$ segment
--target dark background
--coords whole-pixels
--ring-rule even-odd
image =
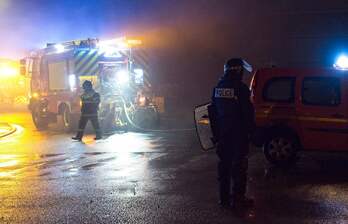
[[[347,50],[348,30],[348,1],[309,0],[305,1],[273,0],[197,0],[193,1],[183,0],[88,0],[53,1],[49,0],[26,1],[22,0],[0,0],[0,57],[18,58],[33,49],[43,47],[46,42],[55,42],[88,37],[110,38],[124,35],[142,38],[151,56],[149,60],[152,70],[152,81],[158,92],[165,96],[170,105],[180,109],[191,110],[192,106],[209,100],[211,89],[221,74],[224,61],[230,57],[244,57],[257,68],[274,65],[279,66],[331,66],[337,56]]]

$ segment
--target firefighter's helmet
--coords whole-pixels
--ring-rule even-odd
[[[88,80],[87,80],[83,82],[82,88],[85,90],[89,90],[93,88],[92,82]]]

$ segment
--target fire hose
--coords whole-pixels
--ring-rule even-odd
[[[129,114],[129,108],[135,107],[134,106],[132,103],[131,106],[127,108],[126,102],[124,98],[121,95],[120,97],[121,99],[124,112],[125,112],[126,118],[129,123],[134,129],[138,131],[149,132],[177,132],[190,131],[194,131],[195,129],[196,128],[178,129],[151,129],[143,128],[138,125],[134,122]]]

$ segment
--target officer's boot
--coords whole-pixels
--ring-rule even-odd
[[[102,139],[102,135],[100,130],[97,130],[96,133],[96,137],[93,139],[98,140]]]
[[[231,202],[228,198],[227,200],[228,196],[225,195],[227,194],[223,194],[223,196],[221,192],[220,193],[220,199],[219,204],[221,208],[227,208],[231,207]]]
[[[77,136],[72,137],[73,140],[82,141],[83,133],[82,131],[78,131],[76,135]]]
[[[231,206],[230,193],[230,180],[228,178],[224,177],[220,178],[219,179],[219,187],[220,199],[219,203],[222,208],[227,208]]]
[[[94,140],[98,140],[102,139],[102,136],[100,135],[96,135],[96,138],[95,136]]]
[[[254,204],[254,200],[243,195],[244,196],[233,196],[232,199],[232,204],[233,208],[240,209],[247,209],[252,208]]]

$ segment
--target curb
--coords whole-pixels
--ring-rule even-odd
[[[14,126],[10,124],[6,123],[6,125],[10,127],[9,131],[8,131],[5,133],[4,134],[0,134],[0,138],[2,138],[12,134],[17,131],[17,128]]]

